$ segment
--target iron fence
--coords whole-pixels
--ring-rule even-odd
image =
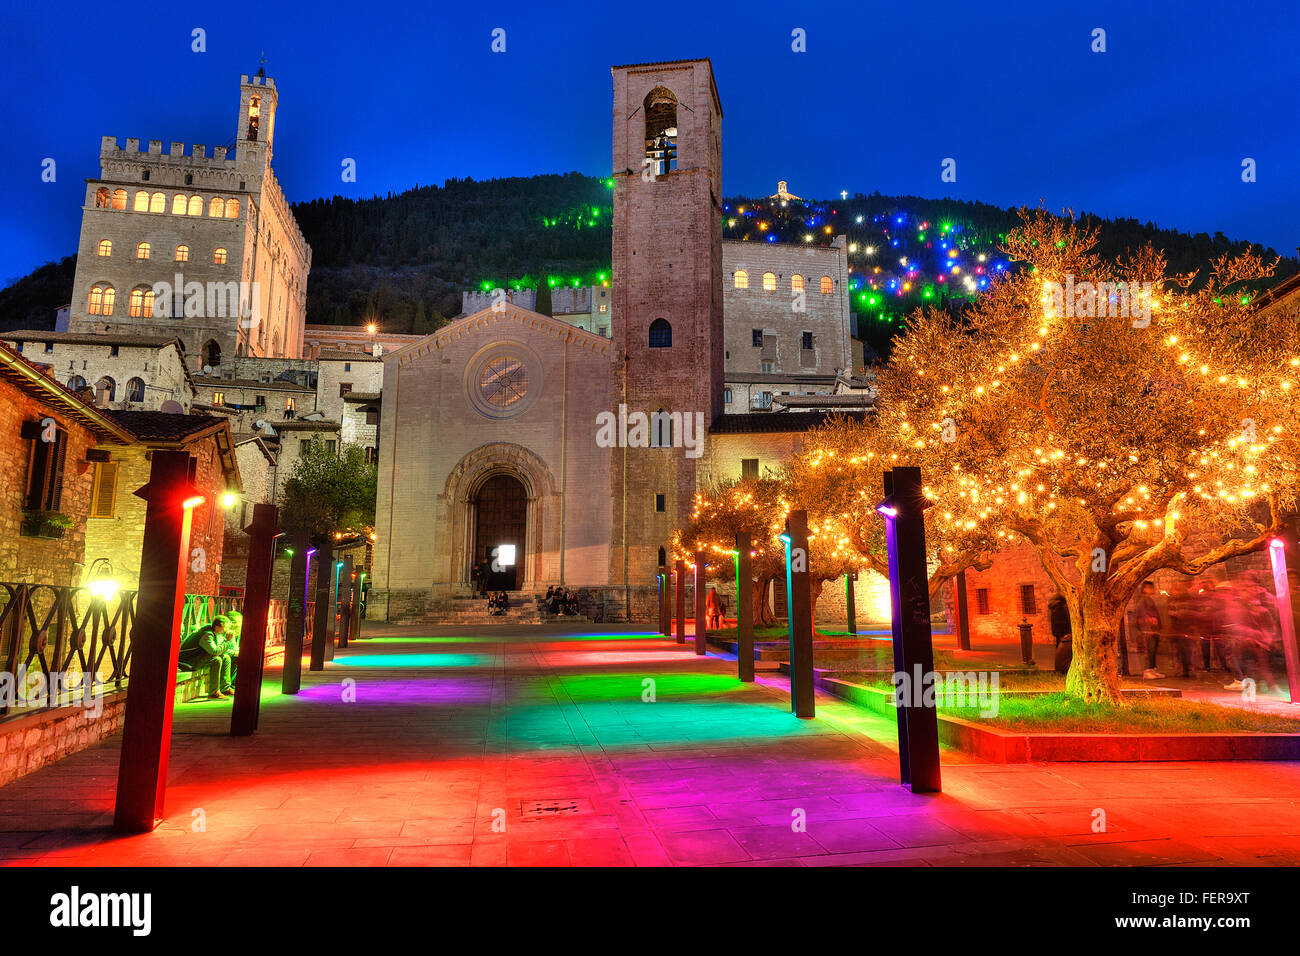
[[[110,596],[96,595],[87,587],[0,582],[0,716],[90,701],[94,695],[122,690],[129,675],[137,591],[120,590]],[[242,610],[243,597],[187,594],[182,608],[181,639],[211,622],[216,615]],[[267,647],[284,644],[286,602],[272,600],[268,614]],[[309,646],[312,606],[309,602],[304,642]]]
[[[0,703],[0,717],[17,708],[58,707],[95,693],[94,681],[101,682],[100,692],[120,688],[129,673],[131,634],[135,620],[136,591],[119,591],[108,597],[93,594],[89,588],[22,583],[0,583]]]

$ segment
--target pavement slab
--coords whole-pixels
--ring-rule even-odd
[[[279,695],[279,670],[268,668],[258,732],[247,739],[228,737],[229,703],[205,702],[176,707],[165,821],[151,834],[124,836],[110,830],[120,737],[113,737],[0,788],[0,866],[130,866],[1073,866],[1296,865],[1300,862],[1300,766],[1289,762],[993,765],[957,751],[942,750],[944,793],[917,796],[899,785],[895,723],[819,692],[816,720],[794,718],[784,677],[764,673],[751,685],[736,681],[734,657],[705,655],[639,628],[598,625],[491,626],[473,629],[366,625],[361,636],[320,671],[305,670],[299,695]],[[355,700],[342,693],[344,677],[356,680]]]

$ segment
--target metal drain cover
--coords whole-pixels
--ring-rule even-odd
[[[522,817],[544,818],[582,813],[582,801],[571,799],[552,799],[546,800],[525,801],[521,803],[521,813]]]

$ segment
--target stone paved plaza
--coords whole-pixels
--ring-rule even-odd
[[[306,672],[298,697],[280,696],[278,671],[268,671],[259,732],[249,739],[227,737],[230,701],[180,705],[176,713],[165,823],[150,835],[122,837],[110,831],[120,736],[110,739],[0,789],[0,859],[15,865],[828,865],[1226,865],[1300,863],[1300,765],[1263,763],[1191,763],[995,765],[943,750],[944,794],[919,797],[898,786],[894,724],[819,693],[817,720],[791,717],[784,678],[766,673],[748,687],[735,680],[735,662],[629,628],[547,626],[486,628],[374,627],[320,672]],[[1096,809],[1105,810],[1106,832],[1092,832]]]

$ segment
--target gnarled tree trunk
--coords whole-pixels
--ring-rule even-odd
[[[771,577],[763,577],[753,582],[753,620],[755,626],[771,626],[775,619],[773,612],[768,601],[768,593]]]
[[[1104,592],[1101,579],[1089,576],[1082,584],[1074,601],[1066,600],[1070,605],[1073,659],[1066,679],[1066,689],[1072,695],[1091,702],[1121,703],[1118,669],[1118,641],[1119,619],[1122,612]]]

